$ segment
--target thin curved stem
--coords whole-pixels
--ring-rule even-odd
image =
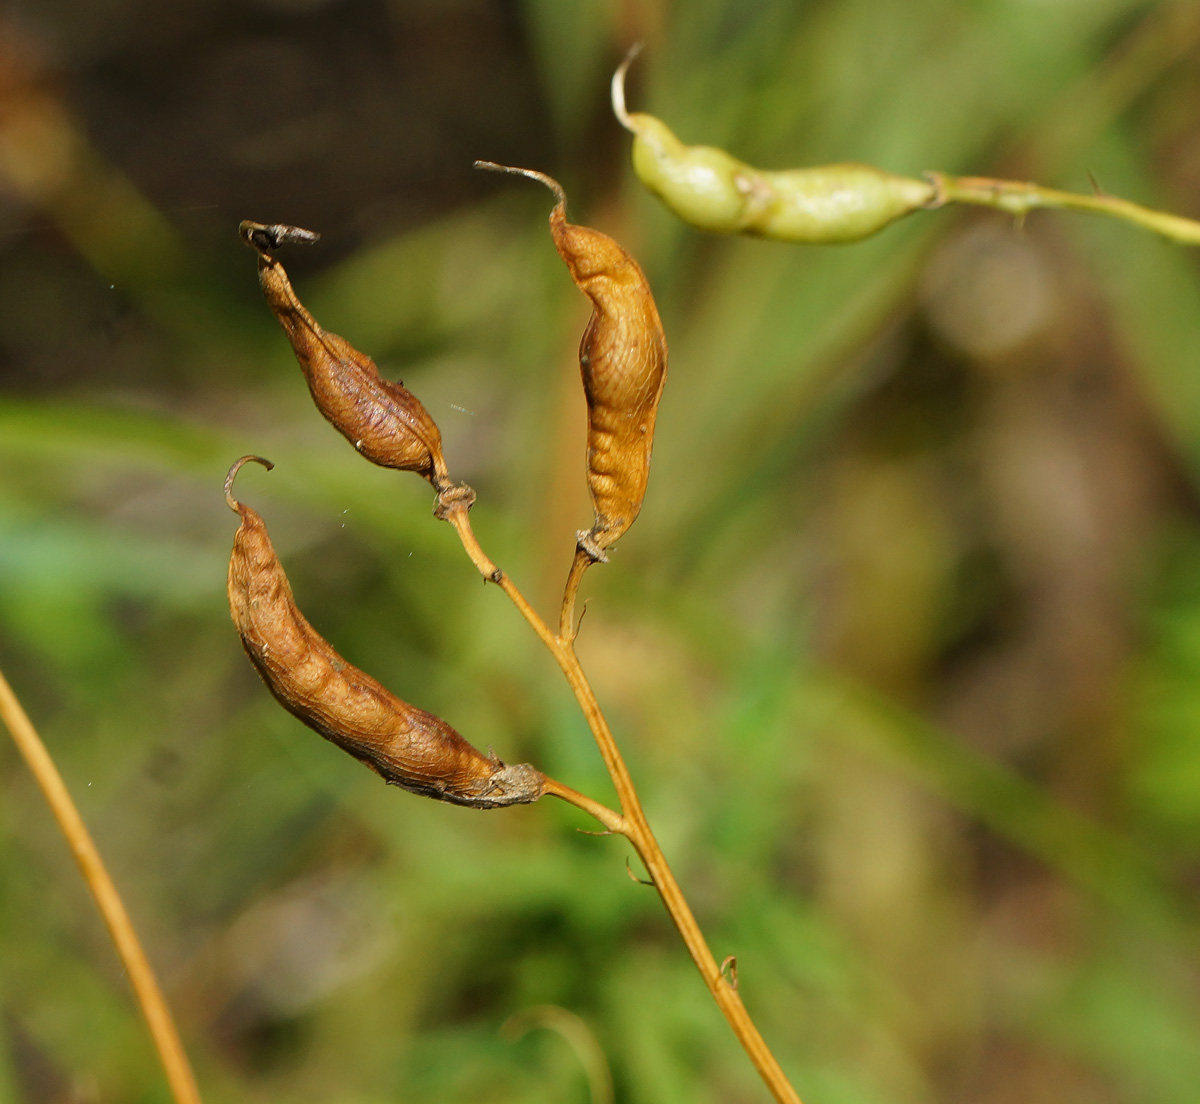
[[[129,977],[136,998],[149,1029],[176,1104],[201,1104],[200,1095],[172,1016],[122,900],[81,817],[51,757],[6,679],[0,672],[0,716],[29,767],[81,871]]]
[[[559,637],[561,641],[573,642],[577,634],[578,630],[574,615],[575,601],[585,572],[594,560],[590,554],[581,546],[577,546],[574,559],[565,586],[560,615]]]
[[[1038,208],[1083,210],[1106,214],[1148,229],[1181,244],[1200,245],[1200,222],[1148,208],[1118,197],[1101,194],[1090,195],[1056,190],[1031,183],[982,177],[957,176],[940,172],[928,172],[927,176],[937,190],[929,207],[939,207],[951,202],[987,206],[1021,216]]]
[[[594,736],[617,793],[623,815],[644,821],[634,785],[589,684],[570,643],[555,635],[513,582],[485,553],[474,534],[468,516],[469,504],[465,501],[453,501],[438,510],[438,516],[453,525],[469,557],[486,580],[493,582],[501,588],[558,663],[570,686]]]
[[[611,1072],[603,1049],[584,1020],[565,1009],[555,1005],[539,1005],[527,1009],[509,1018],[501,1027],[501,1034],[517,1039],[533,1028],[541,1028],[558,1034],[568,1045],[580,1062],[588,1081],[591,1104],[613,1104],[614,1096]]]
[[[557,797],[580,809],[602,823],[610,834],[628,835],[628,823],[625,817],[595,800],[548,776],[544,776],[543,794]]]
[[[452,523],[469,557],[483,576],[500,586],[558,663],[590,728],[618,795],[620,814],[548,778],[546,792],[567,800],[594,816],[612,832],[626,836],[641,859],[704,982],[774,1098],[781,1104],[802,1104],[799,1097],[749,1015],[734,984],[721,971],[649,825],[634,784],[605,717],[575,653],[569,623],[558,636],[551,631],[508,576],[486,555],[472,531],[465,501],[440,507],[437,515]],[[564,596],[564,612],[569,608]],[[568,595],[574,599],[568,582]]]

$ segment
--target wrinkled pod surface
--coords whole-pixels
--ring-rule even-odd
[[[320,236],[301,228],[244,221],[239,228],[243,241],[257,252],[260,284],[267,301],[292,346],[319,412],[367,459],[380,466],[419,473],[440,492],[453,488],[444,459],[439,428],[416,397],[402,383],[383,379],[372,359],[354,348],[347,340],[323,329],[301,303],[274,251],[289,243],[310,244]]]
[[[231,615],[249,659],[282,706],[309,727],[374,770],[389,783],[420,795],[472,808],[485,809],[535,802],[543,793],[543,775],[529,764],[507,765],[495,757],[482,754],[443,720],[399,699],[378,682],[343,659],[307,621],[296,606],[289,583],[259,514],[233,497],[233,481],[243,465],[251,461],[272,467],[260,457],[246,456],[231,467],[224,487],[227,504],[240,518],[229,566],[228,591]]]
[[[612,238],[594,229],[565,221],[566,197],[557,180],[537,171],[477,162],[478,167],[526,176],[545,184],[558,199],[549,218],[552,239],[575,284],[590,299],[593,310],[580,344],[579,363],[587,405],[587,481],[595,515],[594,527],[578,534],[579,545],[595,560],[606,560],[605,551],[629,529],[640,512],[647,487],[657,410],[667,375],[667,345],[659,314],[647,281],[637,261]]]

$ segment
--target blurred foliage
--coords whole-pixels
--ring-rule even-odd
[[[809,1104],[1191,1103],[1200,1075],[1200,529],[1200,275],[1194,254],[1087,216],[1035,216],[1020,228],[992,213],[920,213],[862,245],[826,250],[702,236],[675,222],[632,182],[625,136],[607,111],[607,75],[633,39],[648,43],[630,78],[631,107],[656,112],[680,135],[770,167],[859,159],[898,172],[981,172],[1115,194],[1200,217],[1200,16],[1187,0],[692,0],[682,3],[293,0],[168,5],[15,1],[0,26],[0,660],[44,733],[160,967],[209,1101],[585,1101],[584,1071],[555,1035],[500,1036],[506,1018],[536,1004],[578,1013],[610,1060],[619,1102],[752,1101],[764,1096],[652,895],[627,878],[620,842],[578,834],[584,818],[555,803],[480,815],[391,792],[276,708],[239,651],[224,602],[225,559],[235,524],[219,495],[227,464],[253,450],[278,468],[244,473],[238,493],[265,516],[307,616],[349,659],[468,736],[605,798],[604,772],[557,672],[498,592],[482,586],[418,480],[369,468],[315,415],[234,230],[243,217],[318,228],[323,244],[286,260],[311,310],[412,387],[442,426],[451,472],[477,487],[476,528],[490,553],[549,611],[587,513],[575,347],[588,311],[551,248],[542,190],[469,172],[476,156],[542,168],[564,181],[575,218],[610,231],[644,262],[673,347],[649,497],[638,525],[584,587],[591,600],[579,643],[662,840],[719,958],[736,951],[746,1003]],[[159,1073],[106,937],[40,799],[12,749],[0,742],[0,1100],[164,1100]]]

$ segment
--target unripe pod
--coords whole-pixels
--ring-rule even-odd
[[[267,225],[244,221],[239,228],[244,241],[258,252],[259,280],[267,300],[290,341],[319,412],[368,460],[384,467],[420,473],[440,491],[453,487],[442,453],[439,429],[417,398],[400,383],[382,379],[373,360],[352,347],[344,338],[324,330],[299,301],[282,266],[270,253],[285,242],[309,243],[318,237],[313,232],[280,225]]]
[[[667,347],[661,321],[647,281],[637,262],[613,238],[594,229],[569,223],[565,220],[565,195],[560,185],[546,174],[477,161],[478,166],[516,173],[538,180],[553,191],[558,201],[549,218],[553,240],[576,285],[592,301],[593,311],[580,343],[579,363],[587,402],[587,480],[595,514],[593,529],[578,533],[579,545],[595,560],[605,560],[604,551],[625,533],[639,514],[647,486],[657,409],[667,374]]]
[[[612,105],[619,122],[634,134],[632,160],[636,177],[686,223],[711,232],[742,233],[791,242],[821,244],[856,241],[873,234],[901,216],[935,202],[935,188],[929,181],[895,175],[865,164],[843,163],[804,169],[773,171],[755,169],[717,147],[684,145],[662,121],[648,114],[626,112],[623,79],[633,56],[632,52],[617,70],[612,83]]]
[[[294,604],[291,588],[259,514],[232,498],[232,483],[240,467],[250,460],[272,466],[260,457],[246,456],[234,463],[224,485],[227,504],[241,517],[229,566],[228,591],[231,613],[245,651],[276,699],[302,722],[377,772],[388,782],[409,791],[459,805],[483,809],[535,802],[543,793],[544,777],[530,764],[506,765],[495,757],[482,754],[442,720],[401,700],[365,673],[345,661],[309,624]]]

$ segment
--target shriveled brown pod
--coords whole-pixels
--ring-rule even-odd
[[[228,574],[228,593],[232,617],[246,652],[274,696],[294,716],[394,784],[412,792],[460,805],[483,809],[535,802],[543,793],[544,777],[530,764],[506,765],[495,757],[482,754],[442,720],[397,698],[378,682],[340,657],[328,642],[313,629],[294,604],[291,588],[259,514],[234,499],[231,487],[239,469],[251,459],[269,468],[273,465],[259,457],[247,455],[232,465],[225,483],[226,502],[242,519],[235,538]]]
[[[579,544],[594,560],[606,560],[604,552],[626,532],[640,512],[647,485],[657,409],[667,374],[667,346],[661,321],[647,281],[638,263],[612,237],[594,229],[569,223],[565,219],[566,196],[558,182],[544,173],[477,161],[477,167],[523,175],[545,184],[558,199],[549,219],[553,240],[576,285],[592,301],[593,311],[581,341],[579,359],[587,405],[587,478],[595,514],[595,526],[578,534]]]
[[[319,412],[368,460],[384,467],[420,473],[441,493],[452,487],[442,452],[440,431],[421,403],[400,383],[383,379],[372,359],[354,348],[344,338],[324,330],[299,301],[284,269],[271,252],[286,243],[311,243],[319,237],[314,232],[279,224],[271,225],[243,221],[239,229],[244,242],[257,251],[259,279],[266,298],[291,343]]]

